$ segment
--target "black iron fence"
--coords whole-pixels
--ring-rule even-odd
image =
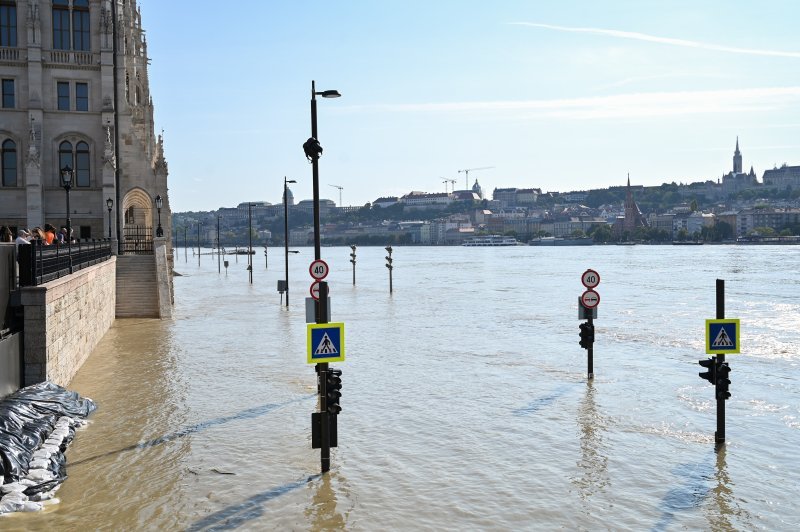
[[[106,260],[112,256],[111,241],[107,239],[99,240],[87,240],[75,242],[70,245],[64,244],[45,245],[35,240],[27,245],[20,245],[18,249],[19,271],[19,286],[37,286]]]
[[[121,248],[122,254],[153,255],[153,231],[152,227],[135,225],[126,225],[123,229],[124,238]]]

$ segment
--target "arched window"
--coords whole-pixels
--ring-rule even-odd
[[[17,47],[17,23],[16,2],[9,0],[0,0],[0,46],[7,47]]]
[[[90,186],[90,164],[89,147],[86,142],[78,142],[76,146],[75,161],[75,172],[76,186],[81,187],[86,187]]]
[[[90,16],[88,0],[73,0],[71,4],[69,0],[53,0],[52,14],[53,24],[53,48],[57,50],[70,50],[87,51],[91,50],[90,36]]]
[[[124,217],[124,223],[127,225],[131,225],[135,224],[134,206],[130,206],[129,208],[125,210]]]
[[[67,141],[63,141],[59,146],[59,170],[67,166],[68,166],[74,169],[73,153],[72,148],[72,144]]]
[[[74,175],[74,186],[79,187],[89,187],[91,184],[90,159],[90,151],[88,143],[84,141],[80,141],[75,144],[73,150],[73,144],[68,141],[64,141],[59,144],[58,156],[59,164],[59,170],[68,165],[73,169]]]
[[[0,147],[0,157],[2,160],[2,166],[1,170],[2,174],[2,186],[7,187],[13,187],[17,186],[17,160],[16,145],[14,141],[9,139],[4,141]]]

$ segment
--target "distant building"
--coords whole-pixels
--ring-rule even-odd
[[[398,203],[398,198],[393,196],[389,197],[381,197],[375,200],[371,205],[383,208],[389,207]]]
[[[790,188],[795,190],[800,189],[800,166],[788,166],[784,163],[780,168],[776,168],[765,171],[763,175],[763,186],[778,189],[785,189]]]
[[[630,177],[628,177],[626,192],[626,197],[624,205],[624,216],[621,220],[621,224],[617,221],[614,228],[616,233],[621,236],[625,233],[631,234],[639,227],[648,227],[647,219],[644,217],[634,199],[630,184]]]
[[[737,193],[754,188],[759,185],[752,165],[749,173],[742,173],[742,156],[739,147],[738,137],[737,137],[735,150],[733,158],[733,171],[722,176],[722,192],[725,197],[737,194]]]
[[[416,191],[412,191],[412,192],[401,197],[399,202],[404,204],[408,208],[425,208],[438,207],[443,208],[452,203],[453,200],[450,194],[446,193],[428,193]]]
[[[483,192],[481,187],[479,184],[477,178],[472,188],[472,192],[474,192],[480,199],[484,199]]]

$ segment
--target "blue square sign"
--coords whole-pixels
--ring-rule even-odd
[[[344,323],[326,323],[322,324],[307,324],[307,362],[311,364],[345,361],[344,333]]]
[[[740,353],[740,319],[710,319],[706,321],[706,354],[731,354]]]

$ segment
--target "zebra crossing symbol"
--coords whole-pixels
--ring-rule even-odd
[[[718,319],[714,320],[706,320],[706,354],[729,354],[740,353],[740,320],[736,319]]]
[[[311,323],[307,325],[307,362],[311,364],[344,361],[345,359],[344,334],[344,323],[323,323],[321,324]]]
[[[314,352],[314,355],[333,355],[337,354],[337,350],[333,345],[329,336],[326,332],[323,336],[319,344]]]

